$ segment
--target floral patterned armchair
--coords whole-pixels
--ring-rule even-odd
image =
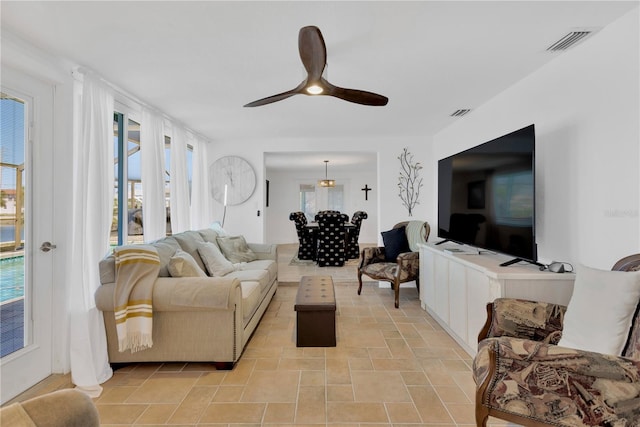
[[[419,289],[419,254],[417,244],[426,242],[430,233],[430,227],[427,222],[419,221],[408,221],[396,224],[392,229],[405,228],[409,247],[409,251],[400,253],[394,261],[389,261],[385,256],[385,247],[367,247],[362,250],[358,267],[358,295],[361,295],[362,285],[362,275],[365,275],[375,280],[391,282],[391,286],[395,293],[395,307],[399,309],[399,292],[400,284],[405,282],[416,281],[416,285]]]
[[[528,426],[544,426],[573,427],[596,426],[625,427],[640,426],[640,313],[635,310],[626,342],[621,356],[574,349],[556,345],[561,337],[567,307],[555,304],[505,298],[500,298],[487,305],[487,321],[479,336],[478,352],[473,361],[473,374],[476,385],[476,425],[485,427],[490,416]],[[628,271],[640,271],[640,255],[631,255],[614,264],[613,270]],[[599,315],[595,305],[593,316]]]

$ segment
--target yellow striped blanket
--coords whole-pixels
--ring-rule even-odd
[[[114,250],[116,269],[116,274],[114,298],[116,328],[120,353],[128,349],[133,353],[153,346],[152,337],[152,301],[153,287],[160,269],[160,260],[157,250],[151,245],[129,245],[118,247]]]

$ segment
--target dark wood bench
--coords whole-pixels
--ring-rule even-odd
[[[336,347],[335,313],[336,303],[333,282],[331,276],[303,276],[300,280],[294,308],[297,314],[296,343],[297,347]]]

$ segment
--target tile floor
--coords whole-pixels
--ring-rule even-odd
[[[432,427],[474,425],[474,385],[470,372],[471,359],[421,307],[415,286],[401,290],[400,308],[395,310],[391,288],[379,288],[377,282],[367,282],[358,297],[355,266],[329,268],[288,266],[296,245],[286,245],[279,248],[279,272],[281,284],[261,322],[233,371],[216,371],[211,365],[198,363],[137,364],[116,370],[96,402],[103,426],[165,425],[184,426],[311,426],[386,426],[427,425]],[[297,348],[295,344],[295,312],[293,308],[297,288],[294,284],[301,274],[329,274],[334,276],[337,305],[337,346],[325,348]]]

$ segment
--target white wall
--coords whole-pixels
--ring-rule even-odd
[[[433,180],[435,189],[436,160],[533,123],[536,129],[536,227],[539,258],[544,262],[554,260],[581,263],[597,268],[608,269],[621,257],[640,252],[640,227],[639,222],[640,192],[639,75],[639,57],[638,8],[590,38],[576,46],[434,137]],[[431,217],[436,216],[436,203],[430,206]]]
[[[434,195],[430,187],[428,167],[421,172],[425,183],[418,204],[410,218],[398,195],[397,184],[400,168],[400,164],[397,158],[406,146],[414,155],[415,161],[426,165],[430,155],[430,138],[400,137],[382,137],[375,139],[348,138],[337,140],[331,140],[309,137],[304,139],[252,140],[240,142],[218,141],[211,143],[209,165],[219,158],[228,155],[236,155],[244,158],[253,166],[257,176],[257,188],[248,201],[240,205],[228,207],[225,222],[225,229],[232,234],[243,234],[248,241],[274,243],[269,239],[281,232],[287,233],[287,242],[291,243],[298,242],[289,219],[292,204],[291,200],[285,200],[287,208],[282,212],[274,212],[272,207],[275,206],[274,195],[277,190],[277,180],[270,179],[270,207],[265,209],[265,179],[269,179],[264,168],[264,153],[311,151],[325,150],[329,152],[345,152],[364,151],[378,153],[378,170],[363,181],[350,177],[352,188],[351,199],[355,201],[364,197],[361,191],[357,190],[367,184],[374,189],[369,194],[369,202],[362,205],[353,204],[345,210],[351,214],[361,206],[368,212],[374,202],[378,205],[370,211],[377,212],[377,218],[369,218],[361,231],[360,241],[368,243],[381,242],[379,233],[390,228],[398,222],[410,219],[422,219],[432,222],[434,217],[429,217],[430,198]],[[223,206],[213,200],[213,218],[222,219]],[[296,177],[284,177],[294,182]],[[261,217],[257,216],[257,210],[261,210]],[[267,231],[267,226],[277,228]],[[377,175],[376,182],[370,180]],[[278,234],[278,240],[284,239]]]

